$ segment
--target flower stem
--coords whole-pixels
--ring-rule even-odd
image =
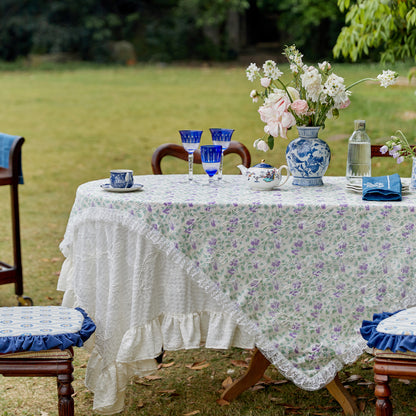
[[[347,89],[345,90],[348,90],[356,85],[366,81],[377,81],[377,79],[373,78],[366,78],[362,79],[353,83],[345,88]]]

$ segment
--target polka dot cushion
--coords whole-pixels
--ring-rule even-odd
[[[0,307],[0,353],[6,353],[24,351],[37,351],[55,348],[65,349],[71,346],[82,346],[84,341],[88,339],[95,330],[95,325],[83,310],[79,308],[69,308],[58,306],[36,306],[32,307]]]

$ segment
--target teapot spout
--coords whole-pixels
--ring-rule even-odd
[[[244,165],[241,164],[236,167],[240,169],[240,170],[243,175],[246,175],[248,170]]]

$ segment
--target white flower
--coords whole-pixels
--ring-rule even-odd
[[[256,90],[252,90],[250,94],[251,99],[252,97],[253,102],[257,102],[258,100],[258,96],[259,98],[258,92]]]
[[[303,66],[302,58],[303,56],[297,48],[293,45],[287,48],[287,50],[286,55],[290,63],[290,68],[293,74],[294,73],[298,73],[299,71]]]
[[[246,74],[249,81],[253,82],[256,77],[259,76],[259,72],[260,70],[257,66],[256,64],[252,63],[247,67],[246,72]]]
[[[290,69],[292,73],[297,74],[299,72],[299,68],[298,67],[295,63],[291,63],[290,65]]]
[[[287,87],[287,90],[292,102],[293,102],[299,99],[300,97],[298,90],[293,87],[289,87],[291,86]]]
[[[317,69],[311,66],[307,68],[305,72],[302,74],[300,76],[302,83],[303,88],[306,90],[307,98],[315,102],[317,102],[322,91],[322,87],[321,82],[322,78]]]
[[[277,102],[282,98],[286,96],[286,94],[284,90],[279,89],[275,89],[274,88],[273,93],[269,94],[264,100],[264,104],[267,106],[273,104]]]
[[[264,77],[262,78],[261,78],[260,82],[262,86],[262,87],[267,88],[270,86],[271,80],[270,78]]]
[[[323,92],[331,97],[334,97],[345,91],[344,79],[334,74],[330,74],[332,75],[329,75],[324,85],[324,89]]]
[[[398,76],[399,75],[395,72],[390,70],[383,70],[383,72],[377,76],[377,78],[380,82],[380,86],[387,88],[389,86],[394,84]]]
[[[259,150],[266,152],[270,149],[267,143],[263,140],[259,138],[254,142],[253,147]]]
[[[274,61],[270,60],[267,60],[263,65],[263,69],[264,75],[272,80],[278,80],[281,75],[283,75],[283,74],[279,69]]]
[[[325,61],[321,63],[318,63],[318,65],[319,69],[323,72],[329,71],[331,68],[331,64],[326,61]]]

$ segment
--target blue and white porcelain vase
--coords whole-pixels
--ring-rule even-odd
[[[293,177],[292,184],[302,186],[323,186],[323,181],[322,179],[329,165],[331,154],[328,144],[324,141],[318,138],[318,133],[321,127],[307,127],[297,126],[299,137],[289,143],[286,150],[286,158],[289,169]]]

